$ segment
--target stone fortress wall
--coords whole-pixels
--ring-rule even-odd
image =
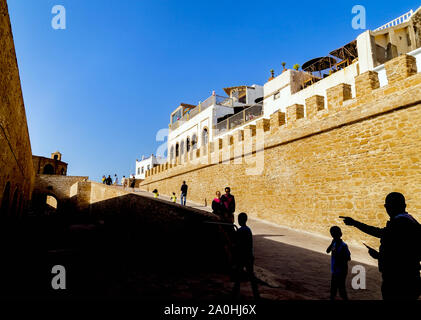
[[[383,207],[385,196],[392,191],[402,192],[407,197],[408,211],[421,221],[421,73],[417,73],[416,60],[413,56],[402,55],[387,62],[385,66],[388,82],[386,86],[380,87],[377,72],[369,71],[355,77],[356,94],[353,98],[348,84],[340,84],[326,90],[327,106],[322,96],[313,96],[307,99],[305,105],[292,105],[287,108],[286,113],[276,112],[267,119],[260,119],[255,126],[250,125],[230,136],[215,141],[176,162],[161,164],[148,172],[141,188],[150,191],[156,188],[160,194],[179,194],[181,182],[185,179],[189,186],[188,198],[192,201],[210,205],[217,189],[223,192],[224,186],[230,186],[237,202],[237,212],[245,211],[252,216],[296,229],[328,235],[330,225],[339,225],[343,228],[345,240],[359,244],[369,239],[356,229],[345,226],[337,216],[348,215],[373,225],[383,226],[388,218]],[[376,244],[371,238],[369,243]]]
[[[27,206],[30,200],[35,177],[33,168],[31,147],[23,99],[19,73],[10,21],[7,6],[6,0],[0,0],[0,203],[1,217],[20,215]]]

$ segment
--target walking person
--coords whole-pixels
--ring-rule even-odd
[[[236,299],[239,297],[240,291],[241,274],[245,268],[248,279],[251,284],[252,289],[254,297],[256,300],[260,298],[259,292],[258,291],[257,280],[254,273],[254,264],[253,241],[252,233],[250,229],[246,224],[248,218],[246,213],[243,212],[238,215],[238,221],[240,228],[236,231],[235,236],[235,270],[234,277],[235,283],[233,289],[233,298]]]
[[[177,198],[175,192],[173,192],[171,197],[171,201],[174,203],[178,202],[177,201]]]
[[[390,218],[385,227],[381,228],[370,226],[349,217],[341,217],[346,225],[355,227],[365,233],[375,237],[380,238],[380,244],[379,252],[372,248],[368,247],[370,256],[378,260],[378,264],[379,270],[382,274],[382,295],[384,300],[416,300],[420,296],[421,290],[420,268],[421,252],[421,248],[420,225],[411,215],[406,212],[406,205],[405,198],[401,193],[393,192],[386,196],[384,207]]]
[[[136,179],[133,177],[131,182],[130,185],[130,186],[133,190],[134,192],[135,190]]]
[[[224,220],[229,223],[234,223],[235,202],[235,197],[231,194],[231,190],[229,186],[225,188],[225,193],[221,198],[224,210]]]
[[[107,180],[106,183],[107,185],[111,185],[112,183],[112,178],[109,176],[111,175],[109,175],[106,180]]]
[[[330,245],[326,251],[328,254],[332,251],[331,258],[331,283],[330,300],[335,300],[338,290],[340,297],[344,300],[348,300],[346,289],[346,279],[348,272],[348,263],[351,259],[351,255],[347,245],[341,238],[342,237],[342,233],[341,229],[337,226],[330,227],[330,233],[333,239]]]
[[[123,175],[121,182],[124,189],[127,187],[127,180],[125,176]]]
[[[181,195],[180,197],[181,205],[186,205],[186,200],[188,188],[188,184],[187,186],[186,181],[183,181],[183,183],[181,187]]]
[[[118,178],[117,174],[115,174],[114,179],[114,185],[118,185]]]
[[[102,177],[102,183],[105,184],[106,184],[106,177],[104,174]]]

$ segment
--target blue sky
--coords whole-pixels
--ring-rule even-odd
[[[265,84],[272,68],[279,74],[283,60],[290,69],[295,63],[301,64],[309,59],[324,55],[354,39],[364,30],[354,30],[351,26],[353,5],[364,5],[367,11],[367,29],[373,29],[412,9],[421,5],[420,1],[322,1],[234,1],[88,0],[8,0],[27,116],[33,154],[47,156],[57,150],[63,152],[63,160],[69,163],[68,175],[88,175],[93,180],[99,180],[102,174],[128,175],[134,173],[135,159],[153,153],[162,142],[156,142],[156,134],[160,129],[168,127],[170,113],[181,102],[196,104],[209,96],[213,90],[222,95],[222,87],[246,84]],[[51,27],[52,7],[59,4],[66,8],[66,30],[55,30]]]

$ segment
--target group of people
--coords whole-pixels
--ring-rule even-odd
[[[102,183],[108,185],[119,185],[119,180],[117,174],[114,175],[114,181],[109,174],[107,178],[104,174],[102,177]],[[123,176],[121,180],[121,184],[123,187],[124,188],[130,187],[131,188],[135,188],[136,179],[134,177],[129,179],[124,176]]]
[[[385,227],[381,228],[370,226],[349,217],[340,216],[346,225],[354,227],[369,235],[379,238],[381,244],[378,251],[366,245],[369,255],[378,261],[378,268],[382,275],[381,293],[384,300],[417,300],[421,294],[421,279],[420,275],[421,265],[421,226],[415,218],[406,212],[406,202],[403,194],[394,191],[386,196],[384,207],[390,218]],[[220,217],[223,226],[233,226],[227,229],[228,238],[232,243],[232,247],[235,251],[235,282],[233,290],[234,295],[238,295],[240,284],[240,274],[245,269],[252,286],[254,297],[258,300],[259,294],[253,268],[254,261],[252,232],[247,225],[247,214],[243,212],[238,215],[239,230],[234,229],[234,213],[236,207],[235,198],[231,193],[231,188],[226,186],[224,196],[218,190],[212,202],[212,209],[214,214]],[[329,229],[333,240],[326,251],[331,257],[331,282],[330,299],[334,300],[338,293],[343,300],[348,300],[346,285],[348,270],[348,264],[351,259],[351,253],[347,245],[342,239],[342,229],[338,226],[333,226]],[[181,189],[181,204],[185,206],[188,187],[184,180]],[[174,192],[171,198],[174,203],[178,200]]]
[[[392,192],[386,196],[384,207],[390,218],[385,227],[381,228],[370,226],[361,222],[357,221],[350,217],[341,217],[346,225],[354,227],[367,234],[380,239],[380,246],[378,251],[366,245],[369,255],[378,261],[378,268],[382,275],[382,284],[381,289],[383,300],[417,300],[421,294],[421,281],[420,272],[421,268],[420,264],[421,258],[421,226],[415,218],[406,212],[406,202],[403,194],[396,192]],[[327,253],[332,252],[331,263],[332,280],[331,281],[331,300],[335,299],[338,289],[340,295],[344,300],[348,299],[345,283],[348,272],[348,263],[351,258],[350,252],[345,242],[341,239],[342,235],[341,229],[337,226],[333,226],[330,230],[333,239],[331,244],[327,249]]]

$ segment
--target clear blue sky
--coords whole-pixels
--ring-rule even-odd
[[[367,11],[367,28],[373,29],[404,13],[421,5],[420,1],[266,1],[236,1],[86,0],[8,0],[33,152],[37,155],[48,156],[57,149],[63,153],[63,160],[69,163],[68,175],[88,175],[93,180],[98,180],[104,174],[127,175],[134,172],[136,158],[153,153],[162,142],[156,142],[157,130],[168,127],[170,113],[181,102],[194,104],[208,97],[213,90],[222,95],[222,87],[255,83],[263,85],[267,80],[271,67],[279,73],[283,60],[290,69],[295,62],[301,64],[309,59],[324,55],[354,39],[362,30],[351,29],[352,7],[357,4],[364,5]],[[56,4],[64,5],[67,12],[67,30],[54,30],[51,26],[51,8]]]

